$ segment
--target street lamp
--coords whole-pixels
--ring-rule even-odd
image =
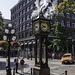
[[[5,28],[5,35],[3,36],[3,40],[7,40],[9,45],[8,46],[8,64],[7,75],[11,75],[11,74],[10,61],[10,49],[11,43],[9,42],[14,41],[15,41],[16,37],[15,34],[14,36],[15,31],[12,26],[12,24],[8,24]]]

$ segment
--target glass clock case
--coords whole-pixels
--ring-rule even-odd
[[[42,41],[42,63],[45,64],[46,62],[46,40],[44,38]]]
[[[37,63],[39,63],[39,62],[40,58],[39,60],[40,56],[40,43],[38,38],[37,41]]]

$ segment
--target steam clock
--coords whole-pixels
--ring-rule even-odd
[[[43,15],[44,14],[40,14],[39,18],[38,18],[34,20],[32,20],[33,26],[33,33],[35,36],[35,66],[33,70],[34,74],[35,75],[50,75],[50,68],[48,66],[48,47],[47,49],[48,43],[47,45],[48,41],[47,39],[48,37],[49,32],[50,34],[50,20],[46,19]]]

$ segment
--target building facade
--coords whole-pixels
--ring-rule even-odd
[[[35,42],[35,38],[32,33],[32,21],[31,17],[32,15],[32,11],[36,8],[34,4],[34,2],[37,0],[19,0],[19,1],[11,10],[11,21],[13,26],[14,26],[16,33],[15,32],[18,41],[20,41],[21,45],[21,50],[22,48],[25,52],[26,51],[27,54],[26,55],[30,54],[32,51],[32,56],[34,56],[34,50]],[[65,29],[71,30],[71,37],[72,41],[75,41],[74,39],[75,37],[75,14],[74,14],[71,12],[66,12],[65,14],[60,17],[61,21],[61,25],[63,25],[67,28]],[[57,19],[54,19],[51,23],[51,24],[55,23],[56,24],[57,23]],[[72,52],[75,56],[74,44],[72,47]],[[52,37],[53,38],[51,35],[48,37],[51,38]],[[57,12],[56,14],[58,14]],[[60,3],[60,0],[59,1]]]

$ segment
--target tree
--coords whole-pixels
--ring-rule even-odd
[[[53,24],[53,28],[51,28],[52,34],[54,34],[56,37],[57,38],[53,40],[51,45],[47,46],[50,48],[56,49],[56,51],[67,50],[67,49],[69,46],[70,44],[71,46],[71,40],[68,39],[69,35],[70,32],[67,31],[63,25],[62,26],[60,22],[57,22],[57,24]]]
[[[60,14],[59,15],[66,13],[65,12],[73,11],[74,15],[75,13],[75,0],[63,0],[63,2],[59,3],[60,4],[56,7],[56,11]]]
[[[0,40],[2,40],[3,36],[3,30],[4,24],[4,20],[3,20],[1,12],[0,13]]]

